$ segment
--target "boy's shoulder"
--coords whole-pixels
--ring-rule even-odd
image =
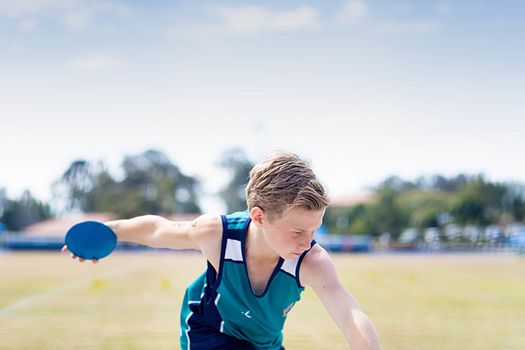
[[[331,260],[330,256],[326,250],[318,243],[315,243],[312,247],[307,254],[306,254],[302,263],[302,268],[307,267],[313,267]]]
[[[300,275],[300,279],[304,285],[310,285],[320,276],[333,271],[334,267],[332,260],[329,254],[322,246],[317,243],[310,250],[305,256],[301,264]]]
[[[250,219],[250,213],[247,211],[234,212],[234,213],[218,215],[219,214],[203,214],[193,221],[192,224],[197,230],[200,233],[197,235],[200,240],[207,241],[210,239],[218,240],[220,241],[224,230],[239,229],[245,229]]]
[[[201,230],[205,233],[214,233],[218,230],[222,229],[222,221],[220,215],[210,214],[203,214],[197,218],[192,222],[192,226]]]
[[[221,215],[209,214],[205,214],[200,216],[192,222],[194,229],[194,238],[200,250],[206,258],[217,270],[219,266],[220,250],[222,237],[223,225]]]
[[[201,249],[205,246],[210,246],[213,241],[220,240],[220,236],[222,232],[222,221],[220,215],[207,214],[203,214],[191,222],[192,229],[191,230],[191,234],[192,238],[197,244]]]

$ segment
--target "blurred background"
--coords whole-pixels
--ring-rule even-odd
[[[91,301],[83,319],[90,331],[77,331],[76,338],[100,331],[101,323],[113,330],[98,340],[86,336],[82,348],[160,348],[176,346],[177,320],[164,312],[184,284],[175,277],[178,257],[129,244],[119,245],[119,251],[89,277],[57,256],[68,228],[76,222],[158,214],[174,220],[189,220],[202,213],[225,213],[245,209],[244,190],[251,167],[274,150],[293,151],[308,160],[329,192],[331,203],[316,238],[331,252],[349,290],[354,291],[377,326],[386,348],[440,349],[459,348],[524,348],[525,266],[525,166],[520,157],[524,149],[525,5],[518,1],[243,1],[164,1],[0,0],[0,289],[0,344],[2,348],[58,348],[70,346],[71,321],[59,317],[65,296]],[[131,320],[101,316],[101,299],[116,304],[115,290],[127,290],[136,278],[118,279],[120,268],[139,256],[145,260],[137,265],[159,290],[142,284],[146,296],[155,289],[160,302],[149,305],[160,315],[157,323],[144,318],[144,309]],[[291,349],[308,348],[310,325],[299,320],[316,317],[318,304],[308,299],[313,308],[299,309],[288,330]],[[336,326],[327,318],[324,338],[346,348]],[[154,345],[141,343],[153,324],[164,329],[148,338],[159,339]],[[155,275],[159,261],[174,268],[170,273]],[[43,327],[51,319],[64,326],[58,330]],[[29,325],[42,330],[31,338],[24,331]],[[181,253],[190,265],[199,267],[191,253]],[[122,330],[123,325],[137,325],[133,335]],[[496,327],[490,321],[495,317],[507,318]],[[179,304],[173,304],[170,314],[177,315]],[[34,270],[46,262],[52,269]],[[78,277],[77,284],[64,283]]]

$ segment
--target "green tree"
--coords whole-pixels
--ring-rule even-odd
[[[335,234],[365,234],[370,233],[372,229],[367,216],[368,214],[368,207],[364,203],[347,207],[329,207],[327,208],[323,222],[328,228],[329,232]]]
[[[511,183],[506,186],[506,192],[503,199],[503,204],[504,212],[510,216],[515,221],[523,221],[525,218],[525,185],[517,183]]]
[[[440,215],[449,211],[453,195],[444,191],[430,190],[426,191],[419,189],[415,189],[402,193],[399,198],[399,205],[403,208],[402,211],[408,214],[408,225],[414,227],[421,229],[428,227],[435,227],[439,225],[439,217]]]
[[[399,234],[403,228],[407,226],[408,219],[408,215],[398,203],[399,192],[392,188],[385,186],[379,188],[376,194],[376,202],[370,205],[367,211],[367,221],[371,232],[375,234],[380,234],[384,232],[389,232],[395,235]]]
[[[149,150],[141,154],[125,157],[122,164],[125,174],[124,180],[120,183],[129,197],[127,203],[130,210],[127,210],[126,216],[148,213],[201,213],[198,203],[198,179],[183,174],[177,166],[173,164],[165,154],[157,150]]]
[[[431,181],[431,189],[450,193],[454,193],[460,190],[470,182],[469,177],[463,174],[456,175],[458,176],[447,178],[440,175],[436,175],[432,176]]]
[[[0,222],[3,222],[9,230],[16,231],[20,230],[26,226],[52,217],[49,205],[34,198],[30,191],[25,190],[19,199],[13,200],[8,199],[4,202],[5,206],[2,214],[0,218]]]
[[[463,224],[471,224],[486,225],[492,222],[496,222],[500,216],[504,213],[504,200],[507,190],[504,184],[487,182],[483,176],[479,175],[460,190],[455,196],[451,212],[458,223]]]
[[[2,221],[1,219],[7,206],[8,202],[7,192],[5,188],[0,188],[0,222]]]
[[[74,211],[110,211],[121,217],[129,217],[146,214],[200,213],[200,208],[198,204],[198,180],[181,172],[178,167],[173,164],[165,154],[156,150],[149,150],[137,155],[126,156],[121,164],[124,174],[123,179],[118,181],[113,178],[103,163],[99,162],[96,166],[85,160],[77,160],[73,162],[60,178],[53,186],[54,197],[61,203],[65,212]]]
[[[82,159],[78,159],[73,161],[61,176],[59,180],[54,182],[52,186],[53,195],[57,208],[58,212],[85,211],[91,211],[94,205],[92,195],[92,191],[95,186],[96,170],[89,161]]]
[[[416,188],[417,188],[418,184],[413,182],[404,180],[397,176],[391,176],[387,178],[380,184],[379,183],[378,190],[385,189],[389,189],[396,192],[396,193],[400,193],[406,191]]]
[[[239,148],[234,148],[224,152],[221,157],[219,162],[219,166],[228,171],[230,175],[230,179],[223,189],[219,191],[219,195],[226,205],[228,212],[232,212],[246,210],[246,201],[245,190],[249,177],[249,173],[254,165],[248,158],[244,151]]]

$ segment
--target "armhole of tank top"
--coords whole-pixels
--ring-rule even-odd
[[[227,219],[225,215],[221,215],[222,228],[222,232],[220,256],[219,267],[217,273],[217,277],[214,284],[214,289],[218,288],[222,279],[222,277],[226,247],[228,236],[227,223]]]
[[[300,288],[306,288],[301,284],[300,277],[300,269],[302,262],[305,257],[311,250],[315,244],[317,244],[318,243],[314,240],[312,240],[310,249],[309,249],[302,254],[299,258],[299,260],[296,267],[296,271],[295,273],[297,285]]]

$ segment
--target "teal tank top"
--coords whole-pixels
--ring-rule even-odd
[[[206,271],[202,274],[187,288],[181,311],[181,335],[180,340],[182,349],[190,349],[191,339],[190,333],[192,325],[205,325],[219,332],[254,344],[257,349],[266,350],[279,350],[282,345],[282,330],[288,313],[299,299],[304,288],[299,282],[299,270],[302,261],[309,250],[305,252],[299,257],[288,260],[280,258],[262,294],[258,295],[254,293],[248,278],[245,255],[245,240],[250,218],[248,212],[238,212],[229,215],[221,216],[223,229],[219,269],[218,273],[209,262]],[[312,240],[311,247],[316,243]]]

